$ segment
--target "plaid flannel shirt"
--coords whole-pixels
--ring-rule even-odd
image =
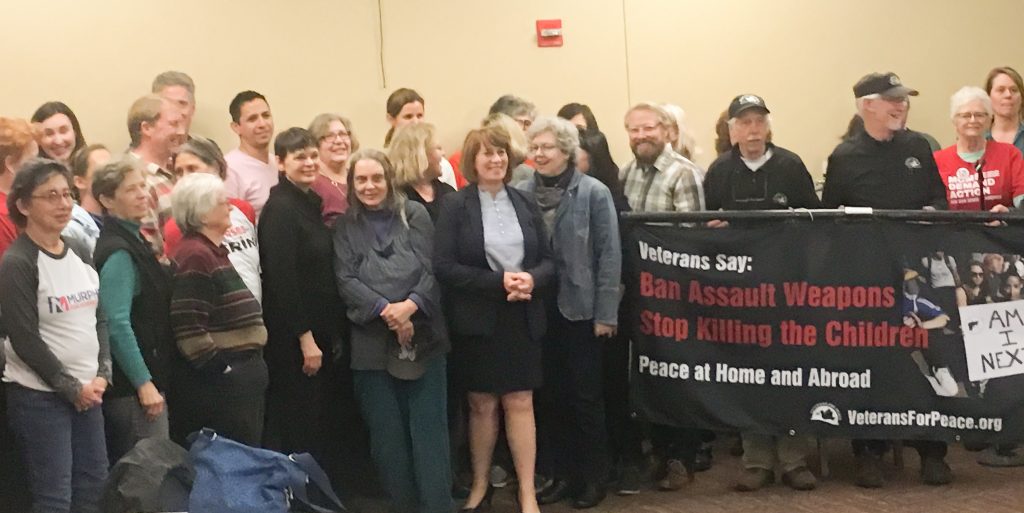
[[[164,256],[163,238],[162,229],[171,216],[171,195],[175,182],[174,175],[155,163],[142,161],[137,154],[131,153],[129,154],[144,164],[143,169],[144,178],[148,187],[149,199],[148,197],[149,211],[141,223],[141,232],[153,248],[156,255]]]
[[[632,210],[636,212],[681,212],[705,210],[703,187],[704,171],[698,166],[673,150],[667,144],[665,150],[658,156],[653,165],[646,168],[634,161],[621,169],[619,177],[626,197]]]

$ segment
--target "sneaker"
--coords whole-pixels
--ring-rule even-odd
[[[489,480],[492,486],[496,488],[504,488],[511,482],[511,478],[510,474],[497,464],[491,467],[489,475]]]
[[[746,468],[734,487],[738,491],[745,492],[756,491],[775,482],[775,478],[774,472],[766,469],[758,468]]]
[[[693,482],[693,476],[685,467],[681,461],[676,459],[671,459],[666,462],[666,476],[657,483],[659,490],[664,491],[676,491],[681,489],[688,483]]]
[[[884,480],[882,470],[880,456],[868,453],[864,453],[857,456],[857,462],[856,485],[865,488],[881,488],[884,484]]]
[[[950,468],[943,458],[935,457],[925,457],[921,459],[921,468],[920,473],[922,481],[926,484],[935,486],[946,485],[952,482],[953,476]]]
[[[817,481],[813,473],[806,467],[799,467],[783,474],[782,479],[783,483],[795,490],[804,491],[816,489]]]
[[[640,493],[640,489],[641,475],[638,467],[632,465],[628,465],[621,468],[620,475],[616,486],[615,493],[620,496],[625,496],[636,495]]]
[[[985,466],[998,467],[1009,467],[1024,466],[1024,452],[1015,444],[1000,444],[985,449],[977,458],[978,463]]]

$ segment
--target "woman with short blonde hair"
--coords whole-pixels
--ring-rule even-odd
[[[388,155],[394,167],[396,189],[405,194],[407,198],[423,205],[427,210],[432,222],[436,222],[441,198],[455,190],[452,186],[440,181],[443,151],[436,137],[436,131],[432,124],[422,123],[403,127],[397,131],[388,150]]]

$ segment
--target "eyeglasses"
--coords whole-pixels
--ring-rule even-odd
[[[541,153],[539,152],[548,153],[558,149],[556,145],[549,144],[543,145],[531,145],[528,149],[530,153]]]
[[[52,190],[47,193],[29,196],[34,199],[44,200],[53,205],[57,205],[65,201],[73,202],[74,198],[70,190],[56,191],[58,190]]]
[[[637,135],[643,134],[652,133],[660,128],[664,126],[661,122],[653,125],[639,126],[627,126],[627,130],[628,134],[632,136]]]
[[[329,141],[333,141],[337,139],[346,140],[350,140],[352,135],[348,132],[328,132],[320,138],[321,142]]]
[[[981,272],[972,272],[970,273],[971,277],[983,277],[985,273]]]
[[[956,116],[959,119],[967,121],[974,119],[981,121],[985,121],[989,118],[989,114],[986,112],[966,112],[964,113],[957,113]]]

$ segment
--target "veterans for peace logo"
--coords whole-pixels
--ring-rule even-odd
[[[813,406],[811,410],[811,420],[826,423],[835,426],[839,425],[841,418],[841,413],[835,405],[823,402]]]
[[[760,98],[754,95],[746,95],[740,98],[740,104],[744,105],[751,104],[760,105],[761,103]]]
[[[898,76],[894,75],[890,75],[889,80],[890,84],[894,86],[897,86],[901,84],[901,82]]]
[[[912,170],[921,168],[921,163],[916,157],[910,157],[905,160],[905,165],[908,169]]]

